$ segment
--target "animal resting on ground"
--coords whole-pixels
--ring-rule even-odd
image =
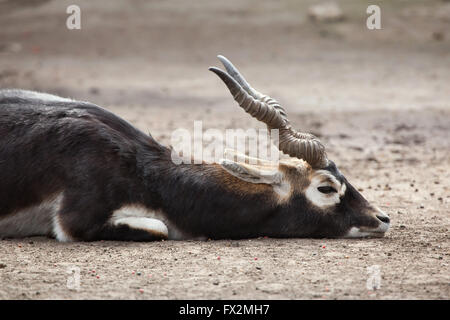
[[[171,157],[171,148],[162,145],[113,113],[91,103],[76,101],[48,94],[22,90],[0,90],[0,238],[46,235],[64,241],[122,240],[145,241],[168,239],[234,239],[264,236],[273,237],[382,237],[389,228],[389,217],[366,200],[344,177],[333,162],[327,159],[324,147],[316,137],[293,129],[284,110],[278,102],[252,88],[233,65],[224,56],[219,56],[226,69],[210,68],[227,86],[234,98],[243,109],[271,129],[279,129],[279,150],[290,156],[274,164],[262,159],[252,166],[244,155],[242,161],[226,160],[211,164],[175,164]]]

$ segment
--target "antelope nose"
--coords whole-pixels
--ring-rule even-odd
[[[381,221],[384,223],[385,223],[389,224],[390,222],[390,220],[388,216],[386,215],[377,214],[376,217]]]

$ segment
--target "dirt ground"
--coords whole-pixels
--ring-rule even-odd
[[[308,8],[317,1],[267,1],[245,0],[211,1],[20,1],[2,0],[0,4],[0,88],[16,87],[43,91],[92,102],[111,110],[168,145],[171,132],[178,127],[193,130],[193,120],[202,120],[204,128],[234,128],[263,127],[237,107],[222,83],[206,69],[211,65],[220,65],[215,55],[224,54],[236,64],[255,88],[274,97],[284,105],[294,126],[318,135],[327,147],[329,158],[333,159],[350,182],[361,190],[365,197],[389,214],[393,223],[385,238],[350,240],[311,239],[245,239],[237,241],[168,241],[149,243],[102,242],[88,243],[60,243],[47,238],[10,239],[0,240],[0,299],[450,299],[450,207],[450,2],[438,0],[408,1],[370,1],[381,6],[382,30],[367,30],[366,23],[368,2],[359,0],[338,1],[345,15],[344,20],[336,23],[313,22],[307,17]],[[66,7],[74,2],[81,7],[81,30],[67,30],[66,25]],[[382,287],[375,291],[366,289],[366,283],[373,275],[372,266],[379,266]],[[67,285],[72,278],[69,269],[79,267],[80,290],[69,289]]]

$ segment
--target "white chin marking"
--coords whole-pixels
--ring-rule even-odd
[[[388,218],[390,217],[383,211],[380,209],[380,208],[376,207],[375,208],[378,212],[377,216],[380,216]]]
[[[150,233],[158,234],[162,235],[167,238],[168,236],[168,229],[166,225],[161,221],[157,219],[142,217],[128,217],[124,218],[121,218],[114,221],[114,225],[126,225],[133,229],[137,229],[146,231]]]

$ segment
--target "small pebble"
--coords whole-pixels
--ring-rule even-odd
[[[2,263],[0,263],[0,269],[6,268],[8,266],[6,264]]]
[[[139,276],[141,275],[141,272],[139,272],[135,273]]]
[[[141,294],[145,292],[144,291],[143,289],[139,289],[139,291]]]

